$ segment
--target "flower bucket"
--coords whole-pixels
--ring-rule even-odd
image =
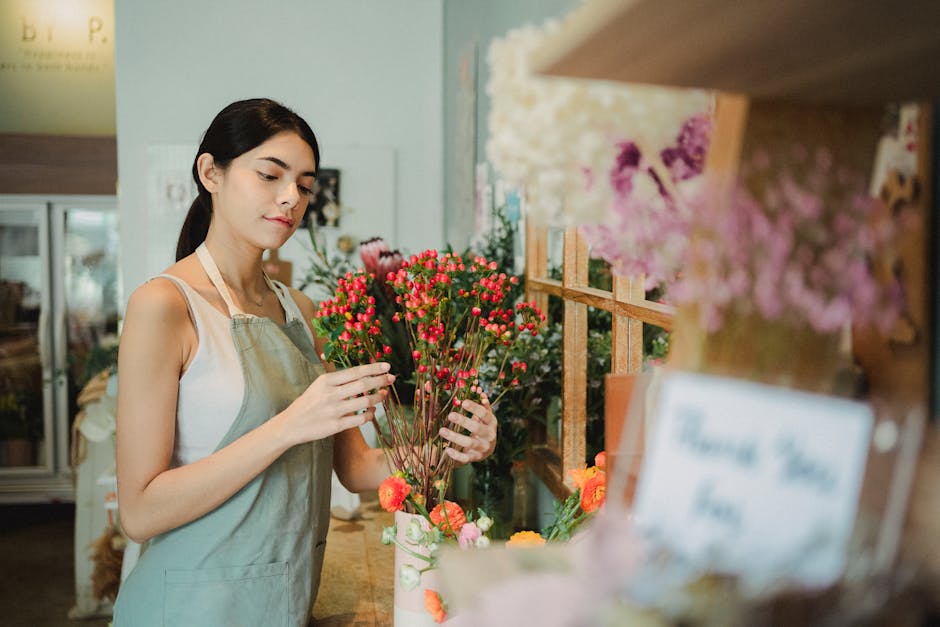
[[[439,570],[435,569],[422,573],[418,585],[409,591],[403,583],[401,575],[403,566],[410,566],[420,571],[428,566],[427,562],[409,554],[407,550],[396,544],[395,549],[394,572],[394,627],[430,627],[437,624],[425,606],[425,589],[440,591],[441,578]],[[395,515],[398,542],[417,554],[428,555],[427,547],[411,544],[406,535],[406,531],[412,520],[417,520],[426,531],[429,527],[427,521],[420,515],[397,511]]]
[[[634,391],[640,387],[645,395],[645,388],[639,380],[643,376],[638,374],[608,374],[605,378],[605,442],[607,471],[612,477],[618,468],[626,475],[626,487],[623,497],[623,503],[628,509],[632,504],[643,455],[643,440],[645,438],[644,411],[631,411],[631,403],[636,402]],[[625,430],[635,437],[632,441],[624,442]],[[642,421],[640,425],[633,425],[633,430],[628,427],[630,419]],[[624,446],[629,446],[632,450],[625,450]]]

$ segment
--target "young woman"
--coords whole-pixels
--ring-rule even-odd
[[[269,99],[234,102],[218,114],[205,133],[192,169],[199,192],[183,225],[174,266],[136,290],[129,300],[121,339],[118,378],[117,472],[121,522],[129,538],[146,544],[137,565],[122,586],[115,605],[114,627],[267,625],[300,626],[308,624],[319,581],[329,517],[331,467],[350,491],[374,490],[389,472],[381,450],[368,448],[357,428],[370,419],[394,378],[385,362],[331,372],[317,359],[322,349],[308,326],[316,307],[301,293],[269,279],[262,270],[262,251],[281,247],[295,231],[307,205],[320,159],[317,141],[308,124],[294,112]],[[441,434],[454,445],[446,451],[458,462],[478,461],[493,452],[497,422],[488,406],[468,402],[449,418],[470,435],[444,429]]]

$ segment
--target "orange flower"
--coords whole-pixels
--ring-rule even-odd
[[[445,500],[446,514],[446,520],[440,503],[429,514],[432,523],[437,526],[447,535],[454,536],[466,522],[466,517],[464,512],[460,506],[450,501]]]
[[[595,457],[595,464],[597,468],[603,471],[606,471],[606,452],[601,450]]]
[[[425,608],[437,623],[442,623],[446,618],[446,611],[439,593],[430,589],[425,589]]]
[[[585,469],[572,469],[568,471],[577,490],[578,489],[582,489],[588,480],[595,476],[600,471],[596,465]]]
[[[606,474],[602,473],[597,473],[588,480],[582,489],[581,496],[581,507],[583,511],[588,513],[593,512],[599,508],[604,502],[606,495]]]
[[[532,531],[520,531],[513,534],[506,543],[506,546],[513,547],[539,546],[544,545],[546,541],[538,532]]]
[[[407,483],[401,476],[393,475],[384,480],[380,485],[378,492],[379,501],[382,508],[389,512],[394,512],[402,509],[404,501],[411,491],[411,487]]]

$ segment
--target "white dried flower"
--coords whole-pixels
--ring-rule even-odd
[[[425,533],[418,519],[412,519],[407,526],[405,534],[406,538],[413,544],[418,544],[425,540]]]
[[[499,176],[511,183],[526,188],[527,213],[537,222],[559,226],[603,221],[615,191],[602,180],[614,165],[621,141],[633,141],[648,155],[655,155],[674,140],[683,120],[708,109],[710,98],[707,92],[533,75],[529,66],[530,55],[559,24],[551,20],[542,27],[523,26],[492,42],[488,54],[490,77],[486,90],[491,100],[486,154]]]
[[[399,568],[399,580],[404,590],[409,591],[416,589],[421,581],[421,574],[413,565],[405,564]]]

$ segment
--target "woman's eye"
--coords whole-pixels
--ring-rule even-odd
[[[266,181],[271,181],[276,180],[277,177],[266,173],[262,172],[259,171],[258,173],[261,178]]]
[[[311,189],[304,186],[303,186],[298,185],[298,189],[301,193],[309,196],[313,194],[313,193]]]

